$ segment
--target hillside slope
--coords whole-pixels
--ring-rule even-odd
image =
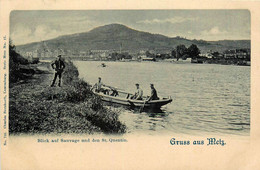
[[[48,49],[52,50],[60,48],[62,49],[82,51],[91,50],[119,50],[120,46],[122,46],[122,50],[127,50],[133,52],[141,50],[146,50],[159,49],[170,50],[174,48],[178,45],[183,44],[186,46],[190,46],[191,44],[195,44],[203,51],[207,51],[211,50],[218,51],[223,51],[227,49],[240,48],[250,48],[250,40],[232,40],[212,41],[194,40],[190,40],[183,38],[178,37],[172,38],[163,35],[157,34],[153,34],[146,32],[139,31],[135,30],[123,25],[119,24],[111,24],[95,28],[88,32],[80,33],[69,35],[61,36],[54,39],[48,40],[44,42]],[[17,46],[17,49],[23,51],[32,51],[42,48],[42,41],[33,43]]]

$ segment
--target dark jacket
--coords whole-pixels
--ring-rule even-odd
[[[151,96],[149,97],[149,101],[152,100],[159,100],[159,97],[157,96],[157,92],[155,88],[154,88],[152,89],[151,90]]]
[[[54,60],[56,61],[51,64],[51,65],[53,69],[55,69],[55,71],[60,72],[62,72],[64,70],[65,66],[64,62],[61,60]],[[55,67],[54,66],[55,64]]]

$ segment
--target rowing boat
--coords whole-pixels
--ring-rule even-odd
[[[162,106],[172,102],[172,101],[171,97],[163,98],[156,100],[146,101],[147,97],[144,97],[143,100],[140,100],[130,99],[131,93],[128,93],[120,90],[116,90],[116,95],[113,95],[113,92],[115,92],[115,89],[108,88],[104,88],[106,89],[106,93],[102,92],[93,92],[97,95],[101,97],[102,101],[114,104],[117,104],[130,107],[131,108],[139,108],[153,110],[159,110]]]

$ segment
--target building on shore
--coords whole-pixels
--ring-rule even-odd
[[[233,49],[231,50],[226,50],[224,53],[224,58],[227,59],[235,59],[246,60],[250,61],[250,57],[251,59],[250,55],[251,51],[250,49]]]

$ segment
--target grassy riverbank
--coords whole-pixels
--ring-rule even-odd
[[[10,93],[9,102],[9,128],[11,134],[33,134],[38,133],[42,134],[51,133],[93,133],[97,132],[112,133],[124,133],[127,127],[118,120],[118,114],[104,107],[99,97],[95,96],[90,90],[90,86],[85,82],[78,78],[78,71],[71,61],[66,61],[66,67],[63,74],[62,87],[50,87],[53,76],[53,71],[50,67],[50,63],[40,63],[34,66],[30,66],[30,70],[34,70],[34,75],[29,78],[10,84],[9,95]]]

